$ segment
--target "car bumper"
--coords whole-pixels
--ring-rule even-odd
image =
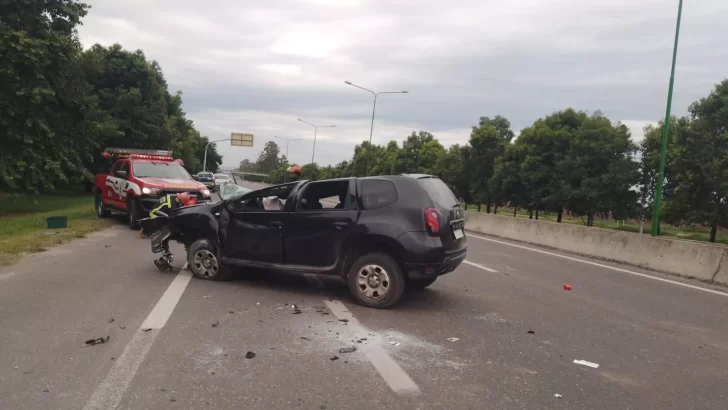
[[[161,204],[159,203],[160,199],[158,196],[148,195],[142,195],[140,199],[140,203],[142,208],[145,212],[149,212],[157,207]],[[211,202],[211,198],[207,197],[208,198],[200,198],[198,195],[197,200],[198,204],[209,202]]]
[[[467,244],[465,241],[460,248],[449,251],[444,250],[439,238],[432,237],[425,233],[413,232],[401,236],[399,239],[403,246],[407,251],[403,258],[404,269],[408,277],[412,279],[424,279],[438,276],[452,272],[465,260],[467,252]]]

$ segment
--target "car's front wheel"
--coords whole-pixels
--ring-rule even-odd
[[[433,278],[419,279],[410,279],[407,284],[407,290],[420,290],[425,288],[433,284],[437,279],[437,277],[431,277]]]
[[[355,300],[363,306],[382,309],[390,307],[401,299],[405,286],[405,278],[399,266],[393,258],[384,253],[369,253],[361,256],[353,263],[347,277],[348,286]]]
[[[189,248],[187,257],[188,265],[194,276],[200,279],[221,281],[230,279],[232,275],[231,268],[222,264],[218,257],[216,250],[212,244],[208,239],[200,239],[192,243]]]
[[[105,204],[104,204],[102,195],[100,192],[96,194],[95,199],[95,205],[97,217],[102,218],[106,218],[110,216],[110,212],[106,209]]]

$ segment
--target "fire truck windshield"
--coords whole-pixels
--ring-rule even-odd
[[[188,172],[180,165],[176,163],[148,162],[140,162],[134,162],[133,167],[134,176],[137,178],[159,178],[182,179],[192,179]]]

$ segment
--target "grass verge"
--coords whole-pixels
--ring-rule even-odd
[[[88,233],[106,228],[114,224],[114,219],[98,219],[95,214],[92,195],[68,192],[34,196],[30,198],[0,194],[0,265],[7,265],[17,262],[24,253],[41,252],[52,246],[69,242],[74,239],[84,237]],[[68,223],[68,227],[64,229],[46,229],[46,218],[52,216],[66,216]]]

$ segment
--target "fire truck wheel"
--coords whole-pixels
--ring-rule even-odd
[[[130,229],[136,230],[140,229],[139,219],[141,219],[141,206],[139,202],[136,198],[130,198],[127,203],[128,222]]]
[[[101,193],[97,193],[95,197],[95,205],[97,216],[97,217],[102,218],[106,218],[110,216],[110,212],[106,209],[105,205],[104,205]]]

